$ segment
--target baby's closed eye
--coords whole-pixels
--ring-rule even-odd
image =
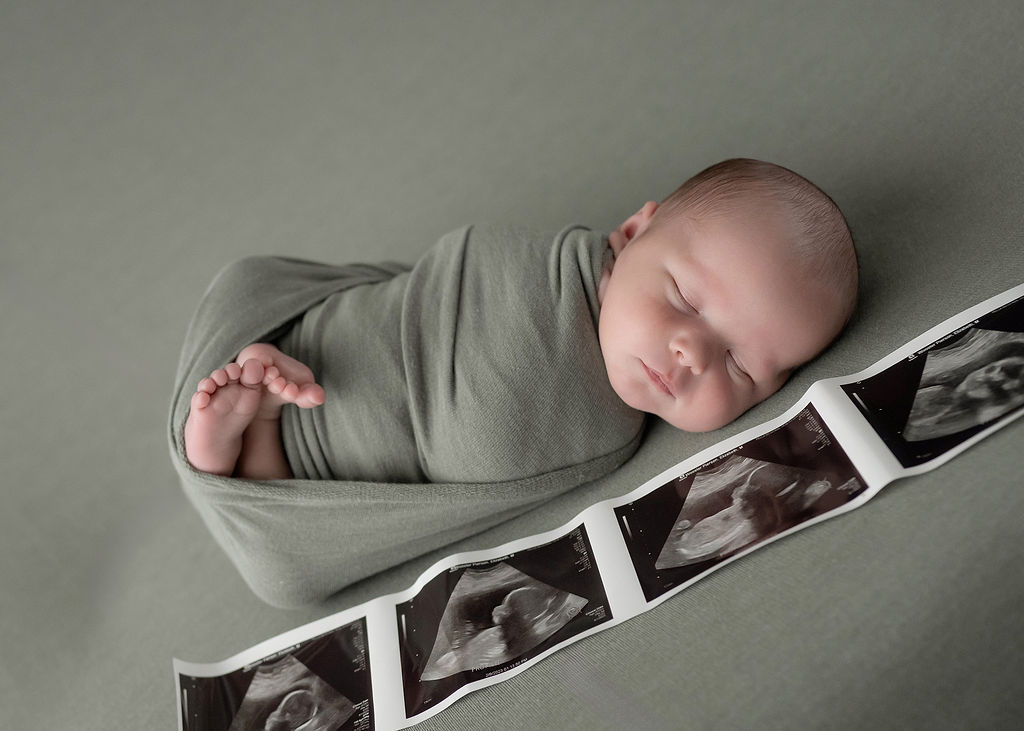
[[[750,375],[739,362],[731,351],[726,351],[726,357],[727,367],[740,378],[753,383],[753,379]]]
[[[670,293],[672,298],[676,303],[680,310],[689,314],[699,314],[698,310],[692,304],[683,293],[677,282],[673,279],[671,279]]]

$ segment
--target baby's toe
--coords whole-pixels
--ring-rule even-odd
[[[294,403],[299,395],[299,387],[294,383],[289,382],[280,393],[281,397],[290,402]]]
[[[191,400],[191,407],[197,410],[205,409],[211,401],[211,397],[209,393],[204,391],[197,391],[193,396]]]
[[[256,386],[262,384],[265,378],[265,372],[263,364],[258,360],[254,358],[249,358],[240,368],[240,374],[239,379],[242,384],[248,386]]]
[[[213,371],[210,376],[217,386],[225,386],[229,381],[228,375],[224,369],[220,368]]]
[[[216,382],[212,378],[208,377],[202,379],[197,386],[197,392],[203,392],[207,394],[211,394],[215,392],[217,388]]]
[[[225,373],[230,381],[237,381],[241,375],[242,371],[242,367],[236,363],[233,362],[226,365],[224,368]]]
[[[306,384],[300,388],[295,403],[302,408],[311,408],[321,405],[325,402],[325,392],[323,388],[317,384]]]
[[[282,394],[288,383],[284,377],[278,376],[267,383],[265,379],[265,384],[268,391],[274,394]]]

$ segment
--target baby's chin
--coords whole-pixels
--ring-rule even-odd
[[[688,408],[677,403],[675,409],[660,409],[648,412],[664,421],[678,430],[691,433],[706,433],[722,428],[736,419],[741,414],[705,412],[697,408]]]
[[[729,424],[734,418],[708,420],[704,421],[698,419],[696,420],[688,418],[684,419],[668,417],[660,414],[655,414],[664,421],[678,430],[690,433],[704,433],[716,430]]]
[[[729,424],[740,415],[706,414],[699,413],[696,409],[687,410],[681,407],[671,410],[656,407],[652,409],[650,404],[642,403],[638,400],[634,401],[619,394],[623,401],[632,408],[656,417],[681,431],[693,433],[703,433],[713,431]]]

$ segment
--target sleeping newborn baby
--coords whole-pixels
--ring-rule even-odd
[[[366,281],[325,293],[286,322],[266,323],[265,334],[197,384],[184,427],[184,453],[194,470],[255,480],[294,478],[394,482],[497,482],[524,478],[592,461],[636,444],[647,413],[686,431],[706,431],[721,427],[778,390],[793,370],[815,356],[835,338],[851,315],[857,291],[857,266],[851,235],[840,211],[828,196],[801,176],[768,162],[740,159],[722,162],[694,176],[661,203],[648,202],[607,237],[576,226],[547,237],[520,229],[467,227],[442,238],[414,267],[368,268]],[[281,259],[281,266],[303,268],[303,281],[328,281],[336,267]],[[255,270],[268,284],[288,294],[272,273]]]

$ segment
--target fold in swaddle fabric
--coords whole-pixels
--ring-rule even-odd
[[[604,236],[571,226],[552,236],[513,228],[466,227],[445,236],[413,267],[395,264],[337,266],[279,257],[254,257],[234,263],[222,270],[208,289],[187,332],[175,383],[169,426],[171,455],[187,495],[254,592],[268,602],[283,607],[322,599],[354,581],[483,530],[615,469],[634,453],[642,435],[643,415],[622,404],[607,381],[597,337],[597,285],[608,248]],[[282,415],[282,439],[297,480],[261,481],[214,476],[194,470],[184,457],[183,428],[198,380],[235,358],[244,345],[269,340],[309,365],[327,392],[327,403],[310,411],[287,406]]]

